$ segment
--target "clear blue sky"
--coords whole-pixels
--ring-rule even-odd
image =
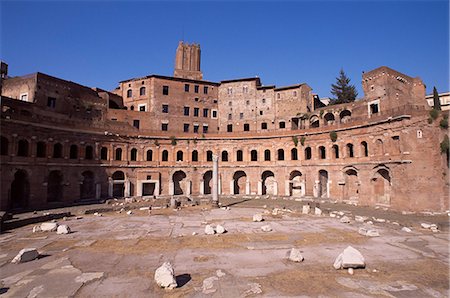
[[[449,1],[287,1],[208,2],[204,1],[163,2],[145,1],[72,1],[1,1],[1,59],[8,63],[11,76],[22,75],[39,71],[92,87],[114,89],[119,81],[150,74],[172,75],[176,48],[179,40],[200,43],[202,51],[202,69],[205,79],[212,81],[259,76],[263,84],[280,86],[306,82],[322,97],[330,96],[330,87],[342,67],[357,87],[361,97],[361,73],[385,65],[411,76],[420,76],[427,86],[427,93],[431,93],[433,85],[441,92],[449,90]]]

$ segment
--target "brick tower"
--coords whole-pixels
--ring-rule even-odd
[[[174,73],[174,77],[184,78],[196,80],[202,80],[202,73],[200,70],[200,46],[197,44],[188,44],[180,41],[176,51],[175,68]]]

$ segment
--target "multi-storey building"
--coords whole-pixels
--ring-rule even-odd
[[[348,104],[323,106],[306,83],[286,87],[264,86],[258,77],[211,82],[204,80],[200,67],[200,46],[180,43],[177,49],[174,77],[154,75],[122,81],[116,89],[110,92],[96,88],[91,88],[40,73],[10,79],[5,75],[7,68],[2,64],[1,95],[1,180],[2,184],[0,206],[2,210],[19,210],[62,205],[84,200],[128,196],[165,198],[171,196],[197,197],[211,194],[212,156],[219,155],[219,191],[221,195],[247,196],[302,197],[347,201],[370,206],[378,205],[399,210],[448,210],[448,137],[445,124],[448,114],[443,112],[432,118],[425,96],[425,86],[419,78],[413,78],[386,67],[381,67],[363,74],[362,81],[365,98]]]

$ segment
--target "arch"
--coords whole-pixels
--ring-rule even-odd
[[[346,109],[345,109],[339,113],[340,120],[341,123],[346,123],[351,119],[351,115],[352,115],[351,111],[350,111]]]
[[[244,194],[244,190],[246,194],[247,177],[246,173],[243,171],[236,171],[233,176],[233,181],[234,187],[233,194],[237,195],[240,194]]]
[[[390,171],[387,167],[381,166],[383,167],[379,166],[375,168],[375,172],[372,178],[371,183],[372,181],[373,194],[375,198],[375,201],[377,204],[390,205],[391,185],[391,175]]]
[[[178,150],[176,154],[176,161],[183,161],[184,154],[183,151],[179,150]]]
[[[319,154],[320,159],[326,159],[326,150],[324,146],[321,146],[318,148]]]
[[[47,192],[47,201],[50,202],[61,202],[63,199],[63,176],[62,172],[58,170],[55,170],[50,172],[48,177]]]
[[[377,139],[375,142],[376,147],[376,151],[377,155],[385,156],[384,155],[385,153],[384,148],[384,144],[382,140],[381,139]]]
[[[146,161],[153,161],[153,151],[150,149],[146,151]]]
[[[319,175],[317,192],[317,196],[323,198],[327,198],[328,196],[328,172],[325,170],[319,170],[318,175]]]
[[[130,152],[130,159],[131,161],[135,161],[137,160],[137,156],[138,152],[136,148],[132,148]]]
[[[257,161],[258,159],[258,155],[257,150],[251,150],[251,161]]]
[[[114,101],[110,99],[108,103],[110,109],[120,109],[119,105]]]
[[[349,143],[346,145],[347,153],[347,157],[351,158],[355,157],[354,156],[353,144]]]
[[[123,171],[116,171],[111,175],[113,186],[113,197],[124,197],[125,189],[125,175]]]
[[[167,162],[168,160],[169,155],[167,150],[163,150],[162,153],[162,161],[163,161]]]
[[[334,124],[335,120],[335,117],[333,113],[329,112],[325,114],[323,118],[324,118],[324,121],[325,125],[330,125]]]
[[[76,145],[71,145],[70,147],[69,158],[72,159],[77,159],[78,157],[78,146]]]
[[[282,149],[278,149],[277,153],[278,157],[279,162],[280,161],[283,161],[284,159],[284,150]]]
[[[367,142],[363,141],[361,143],[361,148],[362,156],[367,157],[368,157],[368,146]]]
[[[339,159],[339,146],[335,144],[335,145],[332,146],[333,155],[335,159]]]
[[[175,172],[172,177],[173,185],[173,194],[176,195],[183,195],[184,193],[185,185],[185,181],[183,180],[187,177],[186,174],[182,171],[181,170]]]
[[[291,160],[298,160],[298,152],[297,148],[292,148],[291,151]]]
[[[80,199],[82,200],[91,199],[95,198],[95,184],[94,173],[91,171],[84,171],[82,174],[82,180],[80,184]]]
[[[145,87],[141,87],[139,93],[140,91],[140,96],[142,96],[146,94],[146,88]]]
[[[108,158],[108,151],[107,147],[102,147],[100,152],[101,154],[100,153],[101,160],[107,160]]]
[[[360,184],[358,176],[358,173],[356,169],[352,167],[353,168],[348,168],[344,169],[344,178],[345,182],[344,189],[344,195],[343,193],[344,199],[346,199],[351,201],[355,201],[357,202],[359,200]]]
[[[122,160],[122,149],[120,148],[116,148],[115,153],[115,160],[119,161]]]
[[[53,158],[62,158],[63,152],[63,147],[61,143],[56,143],[55,145],[54,143],[53,150]]]
[[[14,175],[14,179],[11,184],[10,201],[10,209],[22,209],[28,206],[30,187],[28,174],[25,170],[19,169]]]
[[[207,154],[206,158],[207,156],[207,161],[212,161],[213,159],[213,152],[210,150],[207,151]]]
[[[18,145],[17,156],[27,157],[29,153],[29,144],[27,140],[23,139],[21,140],[19,140]]]
[[[272,171],[264,171],[261,176],[262,182],[262,195],[267,195],[265,194],[272,195],[276,195],[277,190],[277,186],[274,174]]]
[[[1,145],[1,155],[8,155],[9,149],[8,151],[9,147],[9,142],[8,138],[7,138],[3,136],[2,135],[0,139]]]
[[[241,150],[237,150],[236,155],[236,161],[243,161],[243,151]]]
[[[212,184],[211,186],[212,178],[212,171],[208,170],[210,171],[205,172],[203,176],[203,194],[211,194],[212,192]]]
[[[130,108],[131,111],[134,111],[134,105],[131,105]]]
[[[312,157],[312,151],[310,147],[306,147],[304,151],[305,155],[305,160],[310,160]]]
[[[45,142],[41,141],[39,141],[38,143],[37,141],[36,153],[36,157],[41,158],[45,158],[46,156],[46,149],[47,147]]]
[[[264,152],[264,160],[266,161],[270,161],[271,159],[271,151],[268,149],[267,148]]]
[[[319,117],[316,115],[312,115],[310,118],[310,128],[315,128],[320,127]]]
[[[228,162],[228,151],[224,151],[226,150],[222,151],[221,157],[221,161],[224,162]]]
[[[198,162],[198,152],[197,150],[193,150],[191,155],[192,155],[191,161],[192,160],[194,162]]]
[[[302,174],[299,170],[295,170],[290,173],[289,178],[289,195],[292,196],[300,196],[304,195],[303,184],[302,178]]]
[[[88,160],[92,160],[93,158],[93,147],[89,145],[85,147],[85,159]]]

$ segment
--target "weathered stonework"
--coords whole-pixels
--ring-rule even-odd
[[[412,78],[386,67],[381,67],[363,74],[364,99],[354,102],[315,109],[311,89],[306,83],[285,87],[263,86],[258,78],[230,80],[217,83],[202,80],[200,69],[200,53],[195,46],[183,45],[192,56],[194,68],[183,69],[183,64],[176,63],[175,77],[152,75],[120,82],[119,87],[111,92],[87,87],[39,73],[23,77],[7,78],[2,81],[1,140],[1,210],[32,209],[48,206],[59,206],[77,201],[112,197],[147,196],[210,196],[212,187],[212,155],[219,156],[219,195],[270,195],[280,197],[317,197],[372,206],[377,205],[399,210],[448,210],[448,158],[441,153],[440,144],[447,132],[438,126],[443,114],[430,123],[429,108],[425,99],[425,86],[419,78]],[[338,138],[333,142],[329,136],[333,131]]]

